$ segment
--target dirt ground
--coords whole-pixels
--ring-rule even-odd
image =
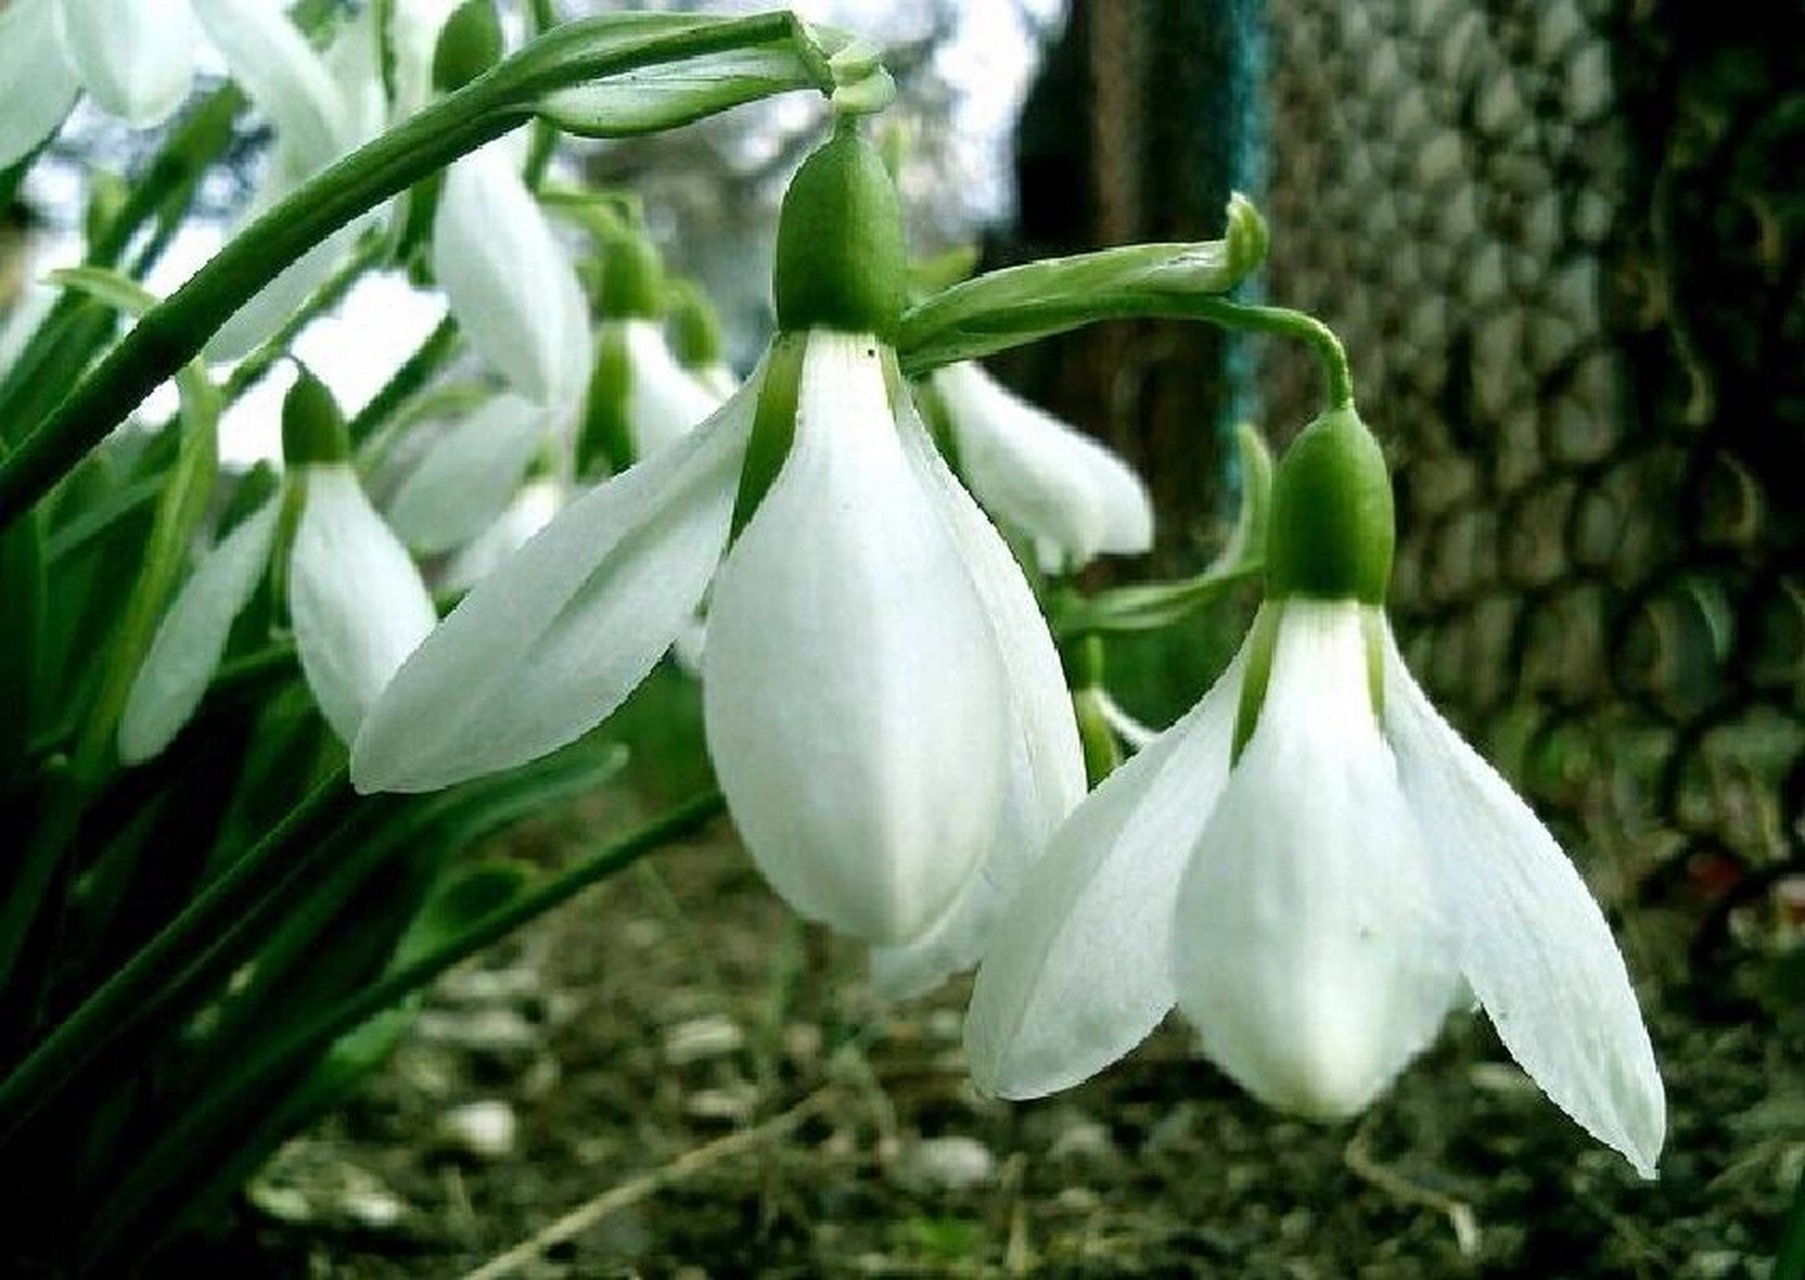
[[[980,1099],[967,1083],[958,1040],[967,982],[918,1003],[886,1007],[867,987],[860,949],[802,925],[767,891],[722,820],[695,843],[654,856],[440,982],[391,1065],[345,1112],[287,1146],[251,1187],[233,1251],[235,1274],[367,1277],[1180,1275],[1327,1280],[1332,1277],[1765,1277],[1782,1215],[1805,1160],[1805,1026],[1794,999],[1764,1006],[1744,979],[1767,962],[1748,949],[1715,956],[1723,972],[1685,975],[1683,917],[1629,931],[1631,969],[1665,976],[1642,990],[1669,1091],[1671,1128],[1659,1182],[1646,1184],[1549,1105],[1511,1063],[1481,1018],[1454,1020],[1440,1044],[1358,1123],[1331,1129],[1280,1118],[1252,1102],[1192,1052],[1189,1033],[1173,1019],[1127,1061],[1073,1092],[1024,1106]],[[554,826],[526,842],[547,858],[570,833]]]

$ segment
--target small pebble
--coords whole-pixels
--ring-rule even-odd
[[[685,1113],[696,1119],[742,1124],[750,1122],[756,1109],[757,1089],[747,1084],[740,1087],[697,1090],[687,1095],[684,1104]]]
[[[278,1221],[291,1224],[304,1224],[312,1221],[315,1216],[313,1206],[304,1192],[294,1187],[271,1185],[254,1181],[246,1190],[247,1199],[263,1214]]]
[[[539,1030],[516,1010],[504,1006],[456,1014],[435,1010],[422,1013],[415,1024],[416,1033],[421,1040],[451,1045],[464,1049],[494,1052],[515,1052],[531,1049],[540,1042]]]
[[[1068,1116],[1050,1145],[1049,1154],[1051,1159],[1075,1161],[1097,1160],[1107,1158],[1115,1152],[1115,1145],[1106,1126],[1082,1113],[1074,1112]]]
[[[667,1029],[663,1038],[663,1054],[668,1064],[678,1066],[737,1053],[743,1048],[745,1041],[744,1033],[732,1019],[722,1015],[711,1015],[687,1020]]]
[[[921,1141],[906,1158],[901,1171],[906,1181],[926,1187],[957,1191],[970,1189],[988,1183],[995,1176],[996,1160],[991,1151],[977,1140],[965,1136],[953,1135]]]
[[[406,1214],[407,1208],[404,1202],[387,1189],[374,1185],[348,1188],[339,1205],[347,1217],[366,1229],[379,1230],[391,1228],[398,1224]]]
[[[518,1132],[517,1115],[510,1104],[501,1100],[483,1100],[455,1107],[441,1116],[439,1126],[441,1136],[449,1146],[465,1154],[484,1159],[496,1159],[509,1155],[515,1148]]]

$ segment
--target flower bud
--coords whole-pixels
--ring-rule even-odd
[[[703,370],[720,363],[724,357],[724,343],[719,319],[705,297],[693,288],[681,288],[677,294],[669,312],[671,345],[679,363],[688,370]]]
[[[466,0],[448,17],[441,31],[434,51],[431,80],[439,93],[454,92],[486,72],[502,59],[504,51],[504,38],[492,0]]]
[[[779,328],[790,333],[819,327],[853,333],[871,333],[888,340],[896,330],[905,301],[907,264],[900,201],[880,157],[850,120],[841,120],[832,139],[811,155],[799,169],[781,205],[773,285]]]
[[[1352,599],[1371,605],[1382,604],[1387,594],[1395,541],[1393,501],[1389,475],[1380,446],[1350,406],[1329,411],[1306,428],[1285,452],[1274,481],[1266,557],[1266,592],[1269,599],[1300,596],[1331,600]]]
[[[303,368],[285,395],[282,412],[283,457],[289,466],[341,463],[350,458],[350,445],[344,418],[330,390],[308,370]]]
[[[625,319],[631,317],[657,319],[663,309],[663,268],[656,248],[642,236],[635,234],[606,236],[601,253],[601,275],[598,303],[601,314],[608,319]]]

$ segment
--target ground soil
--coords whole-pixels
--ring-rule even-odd
[[[918,1002],[889,1007],[868,989],[860,949],[800,923],[766,889],[722,820],[696,841],[645,861],[440,982],[391,1065],[340,1115],[290,1144],[252,1186],[243,1215],[257,1242],[257,1273],[323,1276],[1215,1276],[1328,1280],[1332,1277],[1764,1277],[1805,1151],[1805,1028],[1796,999],[1763,1002],[1745,979],[1770,961],[1757,947],[1686,957],[1696,918],[1652,913],[1624,933],[1643,996],[1669,1091],[1671,1129],[1658,1183],[1647,1183],[1564,1118],[1514,1067],[1481,1017],[1453,1019],[1446,1035],[1361,1121],[1333,1128],[1296,1122],[1256,1105],[1197,1055],[1187,1029],[1172,1019],[1137,1052],[1084,1087],[1020,1106],[979,1098],[966,1080],[959,1043],[965,981]],[[535,855],[554,860],[567,831],[542,832]]]

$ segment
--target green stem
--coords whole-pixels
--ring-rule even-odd
[[[167,300],[146,315],[0,465],[0,528],[31,506],[159,384],[200,351],[209,337],[278,273],[321,240],[376,205],[528,119],[544,93],[632,69],[789,37],[806,44],[798,22],[786,12],[725,19],[613,43],[604,38],[620,25],[614,14],[559,26],[479,78],[329,167],[253,222]]]
[[[319,785],[268,834],[194,899],[0,1082],[0,1143],[72,1082],[83,1065],[165,1003],[168,995],[241,934],[252,906],[286,880],[307,870],[310,854],[329,846],[324,836],[343,818],[353,797],[344,768]]]
[[[1196,298],[1197,317],[1227,328],[1272,333],[1298,340],[1309,346],[1323,368],[1331,409],[1352,409],[1354,401],[1352,377],[1345,349],[1336,334],[1323,322],[1305,313],[1282,307],[1241,303],[1218,297]]]

